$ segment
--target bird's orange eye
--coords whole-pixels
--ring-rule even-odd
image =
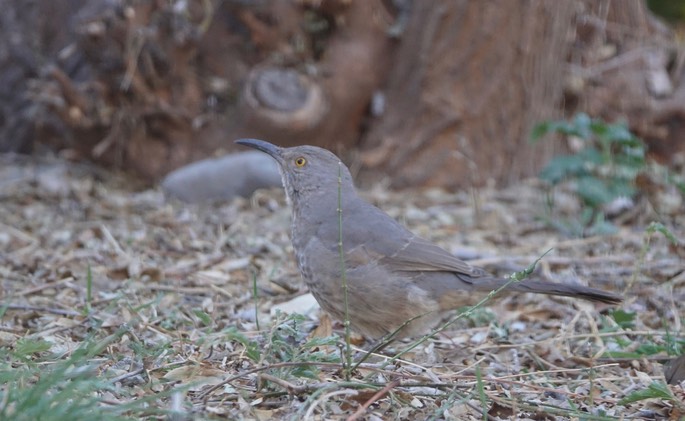
[[[307,162],[305,158],[303,157],[299,157],[294,160],[296,167],[303,167],[306,163]]]

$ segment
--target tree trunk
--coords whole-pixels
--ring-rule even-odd
[[[0,103],[0,151],[30,151],[36,142],[76,159],[87,159],[128,169],[152,181],[185,164],[236,149],[231,141],[239,137],[261,137],[281,145],[314,144],[334,150],[348,161],[359,146],[362,181],[388,175],[393,187],[432,185],[456,189],[492,181],[505,183],[535,174],[559,147],[550,142],[532,145],[527,141],[533,124],[580,110],[609,120],[624,119],[652,144],[652,150],[670,160],[685,148],[680,140],[685,132],[685,84],[680,84],[685,58],[657,26],[642,1],[462,0],[276,0],[269,2],[200,1],[190,2],[79,0],[30,3],[23,0],[0,0],[4,10],[0,24]]]
[[[551,153],[549,146],[528,144],[531,126],[543,119],[556,116],[562,92],[564,63],[570,45],[569,32],[573,24],[575,2],[527,0],[488,2],[466,0],[450,2],[435,1],[416,1],[386,86],[387,110],[380,120],[376,122],[363,143],[363,164],[389,175],[394,187],[425,184],[454,188],[483,183],[490,178],[504,183],[534,173]]]

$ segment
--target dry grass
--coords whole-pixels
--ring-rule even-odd
[[[388,366],[386,356],[373,356],[345,382],[341,362],[341,327],[312,311],[299,318],[272,313],[271,308],[306,293],[294,263],[288,233],[290,216],[281,191],[258,192],[252,199],[196,208],[167,202],[157,190],[135,191],[129,179],[55,161],[27,162],[4,158],[0,186],[0,315],[0,412],[1,416],[31,419],[28,410],[43,411],[42,419],[109,419],[170,417],[174,419],[478,419],[489,418],[572,419],[654,418],[683,416],[684,397],[681,385],[658,389],[663,380],[662,362],[685,346],[683,331],[685,211],[662,222],[682,241],[676,248],[659,234],[644,234],[649,214],[641,211],[614,236],[566,240],[535,220],[545,198],[533,182],[501,191],[481,189],[476,208],[472,196],[427,190],[392,194],[376,188],[367,196],[418,233],[502,275],[524,268],[550,247],[555,251],[541,262],[538,275],[554,281],[587,280],[598,287],[625,293],[624,319],[592,304],[566,299],[523,295],[507,297],[457,322],[452,328]],[[658,398],[626,402],[648,389]]]

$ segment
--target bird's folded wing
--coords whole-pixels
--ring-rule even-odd
[[[399,248],[393,253],[381,259],[382,263],[391,265],[394,270],[403,271],[447,271],[460,273],[475,277],[486,275],[485,271],[479,268],[474,267],[459,259],[444,249],[419,237],[411,236],[403,246]]]
[[[346,256],[349,263],[357,265],[375,262],[384,266],[393,271],[426,272],[442,271],[453,272],[467,275],[471,277],[479,277],[487,275],[484,270],[474,267],[459,259],[442,248],[416,236],[411,235],[404,238],[399,242],[389,238],[377,238],[373,241],[368,241],[347,249]]]
[[[375,262],[384,265],[393,271],[415,271],[419,272],[442,271],[454,272],[472,277],[480,277],[488,274],[484,270],[474,267],[459,259],[444,249],[415,235],[379,209],[367,204],[356,207],[357,214],[348,214],[349,220],[343,227],[345,241],[346,257],[350,262],[358,265]],[[327,233],[329,237],[336,238],[335,234]],[[325,230],[330,228],[324,225]]]

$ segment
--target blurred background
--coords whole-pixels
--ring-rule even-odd
[[[454,189],[495,181],[503,185],[537,173],[551,157],[573,147],[562,141],[530,143],[531,130],[541,122],[571,117],[580,112],[607,122],[623,122],[647,144],[648,157],[679,172],[685,159],[685,91],[682,82],[685,55],[679,23],[685,14],[685,1],[601,0],[416,1],[406,0],[137,0],[0,0],[0,152],[47,154],[119,168],[151,184],[185,164],[235,151],[234,138],[259,137],[281,145],[314,144],[334,150],[349,164],[362,182],[386,175],[392,187],[437,186]]]

